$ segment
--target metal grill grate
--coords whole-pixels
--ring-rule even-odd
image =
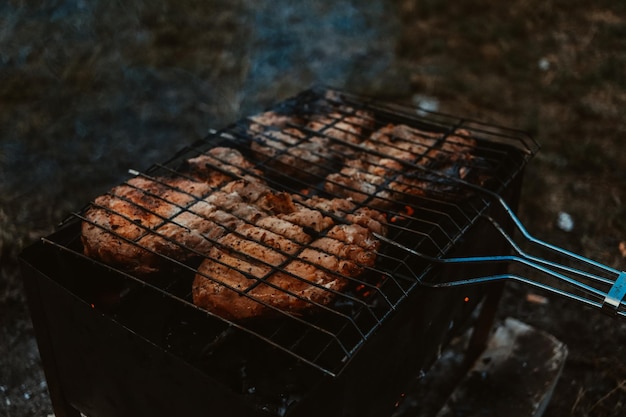
[[[228,342],[230,330],[234,328],[331,376],[338,375],[372,333],[381,326],[431,269],[430,264],[417,265],[406,253],[390,245],[381,245],[374,265],[361,265],[362,274],[342,277],[349,283],[341,291],[312,284],[332,294],[327,304],[274,285],[268,278],[277,271],[301,282],[301,277],[284,269],[309,245],[293,253],[281,252],[282,260],[277,264],[250,257],[244,253],[236,254],[265,270],[261,277],[240,270],[251,282],[247,288],[231,287],[227,289],[264,306],[274,314],[268,319],[237,320],[198,308],[193,301],[191,285],[201,260],[223,263],[199,249],[180,242],[163,230],[167,227],[186,231],[190,226],[182,218],[192,218],[198,222],[214,222],[230,233],[238,232],[198,211],[197,206],[221,188],[223,184],[192,191],[175,185],[170,179],[196,181],[186,162],[219,147],[238,149],[251,166],[236,165],[230,159],[213,156],[206,166],[230,180],[263,181],[275,193],[286,193],[305,207],[314,195],[320,198],[348,198],[354,205],[344,214],[318,209],[336,225],[350,223],[345,217],[365,207],[376,210],[386,217],[387,238],[433,257],[440,257],[448,253],[491,203],[481,189],[500,194],[520,172],[537,149],[537,144],[521,132],[435,113],[428,113],[398,104],[384,104],[369,98],[323,88],[315,88],[277,105],[269,112],[243,120],[210,134],[207,138],[180,152],[168,162],[155,165],[144,173],[132,170],[133,177],[123,185],[145,193],[146,206],[117,193],[114,197],[149,214],[153,223],[142,224],[106,205],[91,205],[136,226],[136,234],[130,237],[119,234],[109,225],[94,222],[83,211],[74,215],[74,221],[86,223],[112,234],[127,245],[140,248],[141,258],[156,258],[164,270],[150,276],[139,275],[102,260],[94,260],[84,256],[79,236],[64,242],[48,238],[46,242],[90,262],[95,262],[132,282],[115,289],[114,301],[94,301],[94,307],[104,309],[124,324],[138,322],[140,301],[146,288],[164,298],[175,301],[198,317],[210,317],[213,322],[223,323],[199,334],[193,334],[193,361],[201,361]],[[252,290],[260,285],[276,287],[309,306],[306,311],[296,313],[255,297]],[[188,340],[170,337],[179,322],[146,331],[148,338],[172,350],[189,351]],[[207,232],[202,237],[210,247],[223,247],[223,241]],[[183,260],[162,247],[181,247],[188,253]],[[141,244],[147,235],[159,237],[159,246],[147,247]],[[235,212],[234,217],[239,223],[252,224],[253,220]],[[328,227],[314,233],[315,239],[326,236],[330,232]],[[222,283],[220,277],[203,274],[205,278]],[[265,248],[277,250],[266,243],[256,242]],[[397,131],[400,125],[410,136]],[[147,191],[136,183],[148,184]]]

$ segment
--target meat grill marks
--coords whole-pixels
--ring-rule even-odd
[[[295,199],[288,193],[270,194],[266,200],[266,205],[273,208],[272,214],[255,222],[241,224],[232,232],[219,239],[202,262],[194,279],[192,294],[194,303],[223,317],[235,320],[279,315],[280,311],[298,315],[316,307],[324,308],[351,283],[351,278],[359,277],[366,269],[374,266],[379,243],[370,232],[384,232],[384,216],[373,210],[358,207],[346,200],[329,200],[318,197],[306,198],[299,196]]]
[[[316,182],[331,172],[336,171],[347,157],[354,156],[358,146],[375,126],[373,113],[363,110],[358,110],[348,106],[318,108],[310,114],[303,115],[293,114],[281,114],[274,111],[269,111],[250,118],[250,122],[244,134],[252,137],[251,147],[259,159],[266,159],[269,167],[275,170],[302,180]]]
[[[222,235],[228,227],[232,227],[242,218],[259,216],[249,203],[268,191],[268,187],[247,173],[258,173],[249,162],[245,160],[239,152],[231,148],[217,147],[203,155],[187,160],[180,171],[158,177],[138,176],[114,188],[108,193],[98,197],[84,215],[81,238],[86,255],[138,275],[143,275],[157,272],[165,266],[167,258],[184,262],[207,251],[213,239]],[[235,177],[243,179],[234,182]]]
[[[305,183],[323,183],[324,190],[334,196],[339,196],[382,209],[388,209],[396,202],[410,198],[436,194],[445,199],[455,199],[465,191],[458,181],[482,182],[478,170],[474,169],[477,161],[473,154],[478,144],[468,131],[441,126],[436,130],[420,129],[403,123],[385,122],[393,119],[380,118],[369,108],[344,104],[339,96],[326,93],[324,104],[314,103],[306,108],[308,112],[302,113],[291,107],[266,112],[251,118],[244,136],[249,135],[252,139],[251,147],[259,158],[264,159],[269,172],[284,178],[292,178]]]
[[[296,202],[290,211],[263,218],[256,225],[242,224],[233,232],[219,239],[219,244],[212,247],[209,254],[199,267],[193,285],[193,298],[195,304],[226,318],[237,320],[257,317],[278,315],[280,311],[296,314],[300,314],[315,307],[325,307],[350,284],[350,279],[361,275],[365,268],[373,267],[379,243],[366,227],[354,223],[336,224],[331,218]],[[373,228],[383,227],[372,218]]]
[[[324,187],[327,192],[376,207],[387,208],[398,202],[409,202],[411,196],[425,196],[431,194],[438,194],[443,197],[459,199],[462,191],[458,180],[466,180],[472,172],[471,168],[474,158],[473,152],[477,144],[467,131],[459,129],[450,134],[425,131],[401,124],[389,124],[379,129],[361,144],[362,152],[358,154],[359,158],[348,160],[340,171],[327,176]]]
[[[298,313],[317,305],[325,305],[366,268],[374,265],[378,243],[370,231],[384,232],[383,216],[371,209],[359,208],[347,201],[341,202],[318,198],[293,200],[290,194],[271,190],[261,179],[243,172],[259,173],[237,152],[227,148],[216,148],[208,154],[237,155],[229,161],[242,165],[240,170],[229,164],[213,165],[205,161],[203,156],[186,161],[184,170],[193,174],[188,177],[136,177],[96,200],[85,215],[82,237],[85,255],[141,276],[167,270],[167,258],[183,263],[193,258],[203,259],[193,284],[192,297],[197,305],[231,319],[240,319],[271,314],[273,310],[283,309],[291,314]],[[221,171],[230,172],[241,179],[230,178]],[[243,290],[250,298],[240,297]]]
[[[454,180],[467,178],[476,142],[466,131],[429,131],[398,123],[379,124],[371,110],[339,103],[336,96],[327,96],[328,101],[307,107],[306,111],[283,113],[281,108],[250,117],[243,133],[239,124],[235,132],[247,138],[253,160],[264,161],[252,164],[233,148],[216,148],[184,162],[179,172],[156,178],[139,176],[112,190],[108,195],[98,198],[85,216],[82,239],[85,254],[138,275],[146,275],[163,270],[167,262],[184,263],[195,259],[202,260],[195,277],[192,294],[195,303],[224,317],[238,319],[267,315],[282,310],[299,314],[315,305],[325,305],[366,269],[373,267],[378,243],[371,233],[387,234],[387,223],[381,209],[392,215],[412,197],[455,190]],[[273,191],[264,180],[276,172],[310,186],[313,192],[329,193],[334,199]]]

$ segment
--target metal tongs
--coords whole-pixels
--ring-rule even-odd
[[[458,257],[440,258],[431,256],[410,248],[379,234],[375,234],[380,240],[397,247],[427,261],[440,264],[497,263],[521,264],[542,273],[560,286],[551,285],[550,283],[528,278],[512,273],[508,273],[442,282],[429,282],[421,280],[420,285],[437,288],[457,287],[506,280],[519,281],[599,309],[611,316],[620,316],[626,318],[626,272],[618,270],[540,240],[530,235],[517,216],[501,197],[496,194],[490,193],[506,212],[521,235],[530,244],[556,254],[586,268],[598,272],[594,273],[531,255],[525,252],[501,226],[490,216],[482,214],[508,243],[512,250],[512,255]]]

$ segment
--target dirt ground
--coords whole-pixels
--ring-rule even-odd
[[[157,0],[153,1],[7,0],[0,5],[0,415],[13,417],[46,416],[52,413],[25,302],[17,259],[24,245],[52,231],[59,221],[126,176],[128,168],[142,169],[216,128],[317,83],[431,107],[447,113],[526,130],[543,146],[528,168],[518,215],[533,235],[623,271],[626,263],[626,3],[609,0],[540,0],[378,1],[350,0],[307,2]],[[569,358],[546,416],[623,416],[626,411],[626,320],[612,319],[592,309],[518,284],[511,284],[502,301],[499,317],[511,316],[551,333],[569,346]],[[571,230],[558,222],[560,212],[574,220]],[[546,297],[541,303],[531,301],[536,294]]]

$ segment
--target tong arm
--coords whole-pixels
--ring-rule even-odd
[[[483,215],[497,230],[513,249],[514,254],[509,255],[456,257],[444,258],[431,256],[410,248],[379,234],[374,234],[378,239],[391,245],[398,247],[407,252],[433,263],[447,264],[488,263],[518,263],[534,269],[568,285],[572,289],[582,290],[587,296],[581,296],[571,291],[567,291],[544,283],[514,274],[501,274],[437,283],[420,282],[421,285],[441,288],[446,287],[470,285],[509,279],[522,282],[566,297],[600,309],[609,315],[626,317],[626,309],[620,310],[621,305],[626,306],[626,272],[620,271],[566,250],[544,242],[531,236],[513,212],[502,199],[498,199],[516,227],[527,241],[537,246],[565,257],[581,265],[590,266],[617,277],[615,280],[580,269],[531,255],[523,251],[520,247],[500,225],[491,217]],[[604,291],[577,279],[584,278],[598,285],[609,287],[608,291]],[[573,278],[564,273],[571,274],[577,278]]]

